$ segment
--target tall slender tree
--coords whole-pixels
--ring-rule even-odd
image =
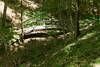
[[[80,33],[79,28],[79,24],[80,12],[79,7],[80,1],[78,0],[76,0],[77,4],[77,5],[76,9],[77,8],[76,12],[77,10],[76,15],[76,37],[78,37]]]
[[[5,26],[6,24],[6,14],[7,8],[7,4],[6,0],[4,0],[4,8],[2,20],[2,26]]]

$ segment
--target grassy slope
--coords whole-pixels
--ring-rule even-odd
[[[27,46],[26,45],[27,49],[25,50],[25,54],[23,51],[22,58],[22,59],[27,61],[31,63],[32,63],[33,66],[31,67],[76,67],[80,65],[82,67],[90,67],[90,64],[96,62],[98,62],[99,64],[100,60],[96,59],[100,57],[100,37],[99,33],[100,35],[99,29],[100,31],[100,26],[99,28],[100,24],[96,22],[95,23],[94,25],[89,28],[86,29],[86,30],[82,31],[82,35],[83,36],[79,37],[78,41],[75,42],[70,44],[66,44],[63,40],[58,40],[54,39],[49,41],[40,42],[42,41],[33,41],[29,42]],[[85,26],[87,24],[84,24],[86,21],[81,25]],[[92,24],[92,22],[89,22],[89,24]],[[87,31],[85,32],[83,31]],[[88,27],[88,24],[87,25]],[[84,36],[83,34],[84,33]]]

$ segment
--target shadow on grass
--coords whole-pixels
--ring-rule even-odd
[[[8,53],[9,51],[8,51],[9,42],[13,38],[13,34],[14,34],[11,24],[8,21],[6,26],[1,26],[2,25],[1,21],[0,22],[1,24],[0,24],[0,67],[2,64],[4,64],[4,66],[7,60],[8,60],[7,58],[9,53]],[[0,19],[1,20],[1,19]]]
[[[71,61],[72,59],[71,64],[73,61],[74,67],[80,66],[78,67],[91,67],[91,64],[95,62],[98,57],[99,59],[100,55],[100,51],[99,53],[100,49],[100,30],[99,32],[100,28],[100,26],[99,28],[100,24],[98,24],[92,28],[87,34],[90,36],[85,35],[85,36],[80,38],[76,43],[73,43],[75,44],[70,47],[71,52],[69,53],[69,57]],[[93,35],[89,35],[89,34],[93,33]]]

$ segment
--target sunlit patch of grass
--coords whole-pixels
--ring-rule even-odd
[[[80,20],[80,31],[84,30],[88,30],[89,28],[93,26],[94,22],[94,20],[86,19],[82,20]]]
[[[93,67],[100,67],[100,64],[93,64]]]
[[[93,32],[91,33],[89,33],[84,36],[78,39],[80,40],[78,41],[87,39],[95,35],[97,33]]]
[[[100,57],[96,59],[95,62],[96,63],[100,64]]]

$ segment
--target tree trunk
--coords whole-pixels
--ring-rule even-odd
[[[97,22],[100,22],[99,19],[100,21],[100,6],[97,6]]]
[[[5,3],[4,8],[2,20],[2,26],[5,26],[6,24],[6,17],[7,5],[6,0],[4,0]]]
[[[76,38],[80,35],[79,26],[79,20],[80,16],[79,5],[79,0],[77,0],[77,8],[76,6],[77,10],[75,18],[76,16],[76,36],[75,34]]]

